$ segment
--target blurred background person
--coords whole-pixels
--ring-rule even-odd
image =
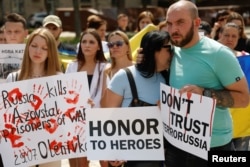
[[[229,11],[227,10],[222,10],[218,11],[216,15],[215,22],[214,21],[211,33],[211,38],[217,40],[218,40],[218,35],[221,27],[225,25],[227,20],[228,14],[229,16]]]
[[[60,18],[58,16],[54,15],[48,15],[48,16],[44,18],[43,23],[43,27],[47,28],[53,35],[55,37],[57,46],[59,53],[59,54],[66,55],[71,55],[76,56],[76,50],[75,46],[64,43],[63,44],[60,40],[60,36],[63,30],[62,27],[62,22]]]
[[[6,40],[4,36],[4,34],[3,25],[0,29],[0,44],[6,44]],[[3,77],[4,75],[4,65],[2,64],[0,64],[0,77]],[[1,164],[0,166],[1,167]]]
[[[27,24],[26,20],[23,16],[16,13],[10,13],[5,17],[3,29],[4,33],[5,41],[6,39],[6,44],[25,44],[25,41],[28,34]],[[3,77],[5,78],[9,73],[17,70],[20,68],[20,64],[3,64],[3,69],[2,67],[3,73]]]
[[[118,24],[117,29],[126,33],[128,30],[128,24],[129,20],[128,19],[128,15],[127,15],[123,13],[122,13],[118,15],[117,18],[117,26]]]
[[[4,28],[3,25],[0,29],[0,44],[6,44],[6,40],[4,34]]]
[[[97,32],[101,39],[102,47],[104,54],[107,55],[106,57],[108,60],[109,56],[109,50],[107,46],[106,36],[107,26],[107,21],[102,19],[102,18],[97,15],[90,15],[87,19],[87,25],[86,30],[89,29],[93,29]],[[79,42],[77,45],[77,53],[80,45],[80,44]]]
[[[211,29],[212,29],[210,24],[206,21],[201,21],[199,29],[199,32],[203,33],[201,34],[210,38],[211,38]]]
[[[149,24],[154,24],[155,20],[154,15],[149,11],[144,11],[140,13],[137,20],[137,27],[136,32],[139,32],[140,31]]]
[[[236,48],[235,46],[235,50],[241,51],[245,51],[249,53],[250,53],[250,40],[247,36],[245,30],[245,25],[244,20],[241,14],[240,14],[236,12],[231,12],[228,17],[227,20],[227,22],[233,22],[239,26],[240,34],[238,42]]]
[[[22,16],[16,13],[11,13],[5,17],[4,30],[4,34],[6,41],[7,44],[21,44],[25,43],[25,40],[28,34],[27,24],[26,19]]]
[[[90,15],[87,19],[87,29],[92,28],[96,30],[100,36],[102,41],[106,41],[107,24],[107,21],[96,15]]]

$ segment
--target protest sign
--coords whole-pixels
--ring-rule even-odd
[[[0,137],[1,155],[5,166],[17,167],[24,167],[62,159],[69,158],[86,156],[85,125],[86,121],[85,114],[85,109],[90,107],[87,102],[89,97],[90,97],[86,72],[76,72],[78,73],[73,73],[20,81],[11,83],[2,84],[0,88]]]
[[[25,44],[0,44],[0,53],[1,55],[0,60],[0,64],[21,64],[23,57],[25,46]]]
[[[87,155],[88,159],[93,160],[164,160],[163,141],[162,125],[162,121],[160,117],[160,113],[159,108],[155,106],[156,107],[141,107],[119,108],[105,108],[101,109],[95,108],[86,110],[87,130],[86,134],[87,136],[87,148],[88,150]]]
[[[164,136],[171,144],[183,150],[202,158],[207,160],[208,156],[208,152],[210,148],[210,143],[212,132],[212,126],[215,109],[216,104],[216,100],[203,96],[192,93],[187,93],[180,95],[177,89],[168,86],[161,83],[161,113],[163,122],[163,126]]]
[[[1,78],[0,79],[0,83],[2,83],[6,80],[5,79],[10,72],[15,70],[19,68],[22,62],[25,46],[25,44],[0,44],[0,74]]]

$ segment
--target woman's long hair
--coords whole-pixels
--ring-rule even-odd
[[[170,37],[168,33],[164,31],[152,31],[147,33],[143,36],[143,37],[141,41],[140,48],[142,48],[142,50],[141,54],[144,54],[143,59],[141,63],[135,65],[137,69],[143,77],[149,78],[153,76],[155,72],[156,68],[155,53],[156,51],[160,51],[164,44],[169,42],[170,41]],[[170,50],[171,52],[173,51],[171,50]]]
[[[227,23],[233,21],[233,20],[237,20],[241,21],[242,24],[240,28],[240,38],[242,38],[246,39],[247,37],[246,33],[245,32],[245,25],[244,20],[241,14],[240,14],[236,12],[231,12],[228,17],[227,19]]]
[[[22,80],[29,79],[32,74],[32,62],[30,58],[29,52],[29,48],[34,38],[34,37],[39,36],[45,39],[47,46],[48,56],[46,60],[45,61],[44,67],[45,75],[46,76],[56,75],[59,72],[61,72],[59,57],[56,42],[54,37],[48,29],[44,28],[38,28],[31,33],[26,43],[21,69],[20,73],[18,77],[18,80]]]
[[[87,30],[83,32],[80,39],[80,43],[81,43],[82,39],[86,34],[90,34],[97,40],[99,48],[100,48],[97,52],[95,57],[95,61],[98,62],[106,62],[106,59],[103,52],[102,44],[101,39],[99,35],[96,31],[97,30],[91,29],[87,29]],[[84,64],[85,64],[86,60],[80,44],[78,54],[77,52],[77,60],[79,64],[78,67],[78,72]]]
[[[125,43],[128,47],[128,51],[126,57],[127,55],[128,60],[132,61],[132,54],[130,45],[128,36],[127,35],[127,34],[119,30],[118,30],[111,32],[108,37],[108,41],[109,41],[111,37],[116,35],[121,37],[124,41]],[[110,68],[107,69],[106,72],[108,74],[110,73],[112,69],[116,66],[116,62],[115,58],[110,55],[111,60],[111,64]]]

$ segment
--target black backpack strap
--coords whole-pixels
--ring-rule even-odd
[[[133,97],[133,99],[138,99],[137,89],[135,83],[133,76],[131,72],[128,68],[124,68],[124,69],[126,72],[130,85],[131,90]]]

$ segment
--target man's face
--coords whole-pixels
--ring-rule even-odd
[[[46,28],[52,33],[56,40],[58,40],[62,31],[62,28],[61,27],[57,27],[57,26],[53,24],[50,24],[46,25]]]
[[[27,30],[24,28],[22,23],[20,22],[6,22],[4,26],[5,27],[4,30],[4,34],[6,41],[7,44],[21,44],[25,42],[25,39],[28,34],[28,30]]]
[[[167,31],[169,32],[171,39],[172,44],[180,47],[184,47],[190,43],[193,38],[194,34],[194,22],[191,18],[190,14],[186,11],[178,11],[174,10],[168,12],[166,17],[167,21]]]

